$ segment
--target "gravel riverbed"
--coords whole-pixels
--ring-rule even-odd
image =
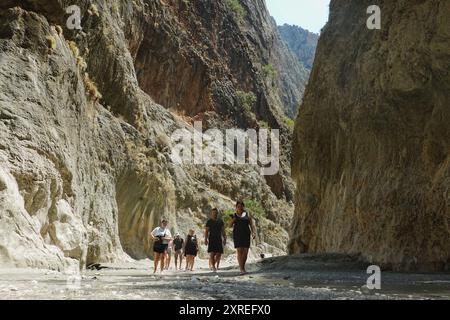
[[[381,290],[368,290],[366,283],[369,276],[361,264],[350,259],[334,256],[313,256],[304,255],[298,256],[273,258],[249,264],[249,275],[240,276],[235,266],[227,265],[217,273],[210,272],[207,267],[207,261],[197,261],[198,268],[195,272],[168,271],[163,274],[152,275],[151,260],[117,264],[105,264],[102,270],[88,270],[79,276],[68,273],[44,270],[24,269],[0,269],[0,299],[9,300],[25,299],[52,300],[58,299],[143,300],[199,300],[274,299],[278,300],[355,299],[450,299],[450,273],[429,274],[382,272],[382,283]]]

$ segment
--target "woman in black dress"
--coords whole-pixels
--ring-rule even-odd
[[[238,201],[236,205],[236,213],[232,216],[232,220],[229,226],[233,227],[233,238],[235,247],[237,250],[237,258],[240,270],[240,274],[243,275],[247,274],[245,266],[247,259],[250,246],[251,236],[254,240],[256,237],[256,230],[253,219],[249,215],[245,210],[245,206],[243,201]]]
[[[221,257],[224,251],[224,246],[226,243],[226,236],[224,224],[222,219],[218,218],[219,213],[218,209],[214,208],[211,212],[211,218],[207,221],[205,229],[205,243],[208,247],[208,252],[210,256],[209,262],[210,268],[215,273],[219,268]]]
[[[185,242],[184,243],[184,251],[186,259],[186,271],[193,271],[194,264],[198,251],[198,243],[197,238],[193,229],[191,229],[188,234]]]

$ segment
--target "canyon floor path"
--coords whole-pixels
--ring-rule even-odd
[[[299,255],[298,256],[271,258],[249,264],[250,275],[240,277],[235,266],[227,266],[215,275],[208,270],[206,261],[199,261],[198,270],[193,272],[181,272],[169,271],[162,275],[153,275],[150,269],[151,261],[105,265],[103,270],[88,270],[83,274],[78,287],[70,279],[70,275],[54,271],[23,269],[2,269],[0,276],[0,299],[13,300],[28,299],[121,300],[177,300],[181,299],[198,300],[274,299],[278,300],[351,299],[450,299],[450,273],[432,274],[382,272],[382,290],[370,291],[365,286],[368,276],[362,265],[351,257],[331,255]]]

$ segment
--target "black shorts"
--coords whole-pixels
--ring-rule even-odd
[[[168,244],[156,243],[155,242],[153,249],[154,252],[157,253],[161,254],[166,252],[167,248],[168,248]]]

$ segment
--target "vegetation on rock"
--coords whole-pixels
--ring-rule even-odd
[[[225,0],[225,2],[228,7],[235,15],[238,19],[238,20],[242,20],[245,16],[245,10],[241,3],[240,4],[240,0]]]

